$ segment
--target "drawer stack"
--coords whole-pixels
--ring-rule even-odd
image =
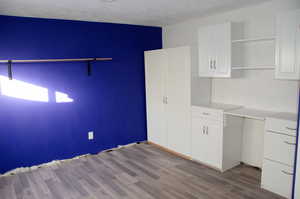
[[[266,189],[273,192],[285,197],[289,198],[291,197],[292,189],[293,172],[295,151],[296,147],[296,136],[297,128],[296,115],[293,120],[289,120],[276,118],[267,118],[265,126],[264,147],[264,156],[262,172],[262,188]]]

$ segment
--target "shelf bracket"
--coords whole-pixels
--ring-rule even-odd
[[[91,76],[91,61],[88,61],[87,64],[87,75],[90,76]]]
[[[97,60],[95,57],[93,60],[89,60],[87,63],[87,75],[90,76],[91,76],[92,70],[92,61],[97,61]]]
[[[12,60],[8,60],[7,64],[8,62],[8,76],[9,80],[10,80],[14,79],[12,77]]]

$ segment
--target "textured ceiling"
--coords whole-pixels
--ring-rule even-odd
[[[87,21],[94,21],[120,23],[157,26],[162,26],[172,24],[198,16],[203,16],[213,14],[218,12],[222,12],[263,2],[269,0],[0,0],[0,15],[26,16],[31,17],[80,20]]]

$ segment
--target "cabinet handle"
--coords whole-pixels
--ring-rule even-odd
[[[205,127],[203,126],[202,130],[202,134],[205,134]]]
[[[210,58],[209,62],[209,66],[211,70],[212,68],[212,60]]]
[[[284,173],[284,174],[293,176],[293,173],[287,172],[283,170],[282,169],[282,173]]]
[[[208,125],[206,128],[206,133],[208,136]]]
[[[296,145],[296,143],[293,143],[286,141],[283,142],[289,145]]]
[[[214,59],[213,64],[214,69],[216,69],[216,59],[215,61]]]
[[[168,104],[168,97],[165,97],[166,100],[166,104]]]
[[[166,104],[167,104],[167,97],[165,95],[163,98],[163,103]]]
[[[287,127],[286,128],[286,129],[294,131],[298,129]]]

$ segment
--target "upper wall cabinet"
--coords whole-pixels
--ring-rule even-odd
[[[199,77],[231,77],[231,23],[226,23],[212,26],[204,27],[199,28],[198,36],[199,54]]]
[[[294,11],[284,14],[280,14],[277,18],[277,32],[276,53],[276,68],[275,77],[276,79],[299,80],[300,78],[300,10],[296,10],[298,11]]]

